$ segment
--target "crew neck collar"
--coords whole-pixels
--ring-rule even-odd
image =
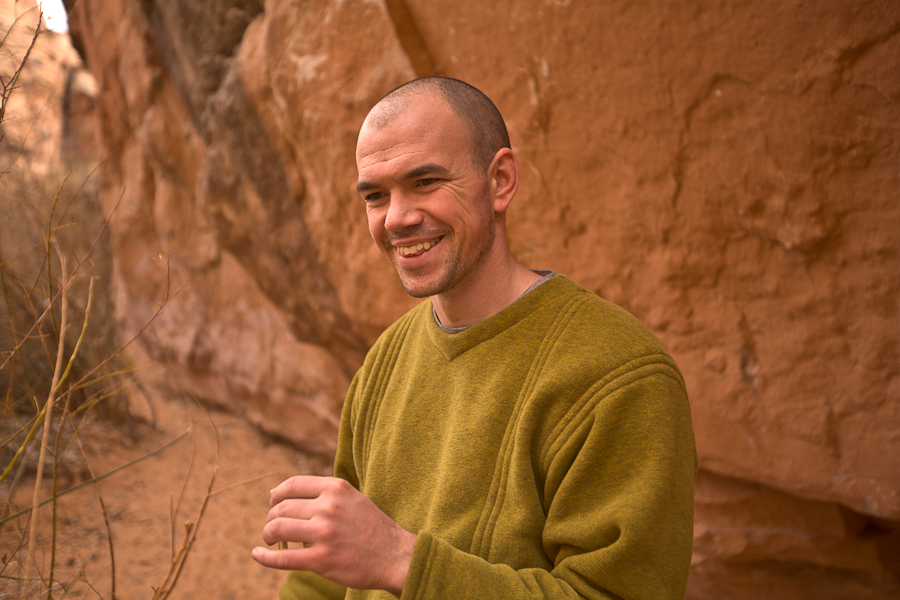
[[[430,339],[442,352],[448,360],[452,360],[469,349],[506,331],[543,306],[567,294],[576,292],[581,288],[565,276],[554,274],[540,284],[531,288],[514,302],[499,312],[485,320],[470,326],[456,333],[447,333],[434,317],[432,305],[432,317],[427,319],[426,329]]]

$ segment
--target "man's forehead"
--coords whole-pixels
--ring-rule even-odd
[[[454,132],[446,132],[449,125],[455,126],[456,114],[446,103],[439,99],[433,102],[410,103],[398,112],[389,110],[384,113],[371,112],[361,128],[357,142],[356,157],[358,165],[362,158],[378,153],[390,154],[392,149],[401,146],[405,147],[440,143],[440,138]],[[385,115],[390,115],[390,119],[381,119]]]
[[[360,131],[360,142],[364,133],[381,131],[386,129],[411,130],[430,124],[455,120],[459,118],[457,114],[440,94],[429,91],[422,91],[404,95],[398,98],[386,98],[375,105],[367,116]]]
[[[425,137],[416,135],[396,135],[384,130],[376,130],[359,145],[356,158],[359,181],[378,181],[382,183],[388,180],[399,182],[421,174],[422,170],[432,170],[440,164],[445,171],[449,169],[448,160],[453,161],[435,142],[440,136]]]

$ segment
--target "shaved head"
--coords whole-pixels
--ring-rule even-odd
[[[436,94],[446,102],[465,124],[471,143],[473,165],[480,170],[485,171],[498,150],[502,148],[511,148],[507,130],[500,112],[489,98],[475,87],[456,79],[440,77],[427,77],[414,80],[400,86],[387,94],[373,108],[366,119],[365,123],[378,129],[383,128],[413,104],[427,99],[428,96]]]

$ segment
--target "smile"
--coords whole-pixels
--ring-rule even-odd
[[[426,251],[438,243],[442,238],[443,236],[427,241],[408,246],[396,246],[397,252],[402,256],[411,256]]]

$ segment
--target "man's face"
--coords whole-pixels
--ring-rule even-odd
[[[367,121],[361,130],[357,147],[358,190],[365,201],[370,234],[383,253],[391,260],[406,291],[414,297],[432,296],[453,290],[483,265],[493,246],[495,238],[495,222],[489,188],[485,176],[473,167],[471,145],[464,124],[443,100],[433,95],[419,95],[398,115],[380,128]]]

